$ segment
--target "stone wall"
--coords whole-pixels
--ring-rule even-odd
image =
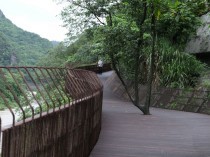
[[[174,89],[168,88],[162,87],[164,88],[159,88],[155,90],[153,90],[152,99],[152,106],[155,107],[169,109],[185,111],[190,112],[202,113],[206,114],[210,114],[210,91],[200,90],[192,90]],[[129,101],[129,98],[126,93],[124,88],[121,83],[119,79],[114,72],[111,77],[106,81],[106,85],[112,90],[113,94],[114,94],[120,98],[125,99],[123,100]],[[139,85],[139,88],[140,104],[145,104],[146,92],[147,89],[145,85]],[[130,94],[134,96],[134,92],[133,88],[129,88]]]

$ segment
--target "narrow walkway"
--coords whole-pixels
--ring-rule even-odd
[[[102,120],[102,128],[99,140],[89,157],[210,157],[210,116],[206,115],[183,112],[151,108],[151,115],[148,116],[142,115],[142,113],[129,102],[124,102],[114,96],[105,85],[104,90],[103,115]],[[109,73],[104,73],[100,77],[104,83],[109,74]]]

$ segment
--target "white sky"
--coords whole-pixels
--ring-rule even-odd
[[[50,40],[62,41],[66,38],[65,34],[67,33],[67,29],[61,26],[63,25],[62,21],[59,15],[62,9],[62,6],[57,4],[52,0],[0,0],[0,9],[3,11],[4,15],[16,25],[21,28],[27,31],[35,33],[39,35],[44,38],[46,38]]]

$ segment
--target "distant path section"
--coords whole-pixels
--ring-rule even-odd
[[[106,80],[109,76],[110,72],[99,75],[104,85],[103,118],[102,119],[102,128],[99,140],[89,157],[210,157],[210,116],[200,114],[176,111],[152,108],[151,109],[151,115],[147,116],[143,115],[140,111],[129,102],[123,101],[114,96],[110,90],[106,86]]]

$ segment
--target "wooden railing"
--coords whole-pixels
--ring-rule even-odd
[[[12,124],[6,127],[2,128],[2,157],[75,157],[84,157],[89,156],[90,152],[97,141],[101,127],[101,114],[102,108],[103,86],[95,73],[91,71],[61,68],[27,67],[0,67],[0,79],[1,83],[0,92],[0,102],[4,104],[9,110],[13,118]]]
[[[100,73],[100,70],[98,66],[97,65],[96,63],[95,65],[91,65],[79,66],[78,69],[83,69],[95,72],[96,73]],[[112,70],[112,68],[111,63],[105,63],[102,68],[102,72],[106,72]]]

